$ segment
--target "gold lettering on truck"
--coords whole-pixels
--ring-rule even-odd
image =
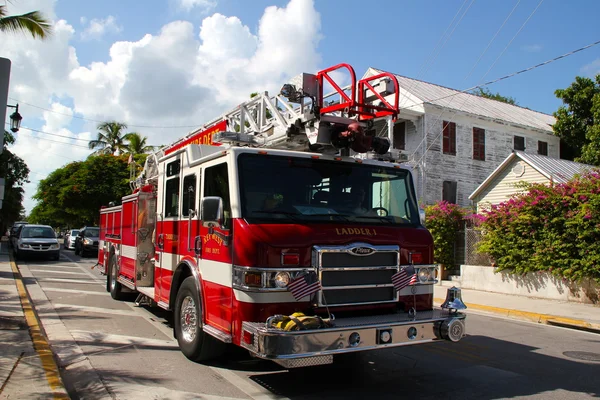
[[[365,228],[335,228],[336,233],[338,236],[347,235],[353,235],[372,236],[376,236],[377,234],[375,229]]]

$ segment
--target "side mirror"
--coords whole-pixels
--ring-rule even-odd
[[[424,209],[420,208],[419,211],[419,213],[421,225],[425,226],[426,218],[426,214]]]
[[[201,217],[203,226],[211,228],[218,227],[219,229],[222,225],[224,218],[223,201],[221,197],[206,197],[202,199],[201,206]]]

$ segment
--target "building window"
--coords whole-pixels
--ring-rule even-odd
[[[514,150],[523,151],[525,150],[525,138],[520,136],[514,136],[514,141],[513,146]]]
[[[473,127],[473,159],[478,160],[485,161],[485,129]]]
[[[455,204],[457,203],[457,182],[455,181],[443,181],[443,187],[442,200]]]
[[[541,155],[547,156],[548,154],[548,143],[543,141],[538,141],[538,154]]]
[[[443,121],[443,154],[456,155],[456,124],[453,122]]]
[[[393,130],[393,148],[396,149],[401,150],[405,150],[405,136],[406,124],[405,122],[395,123]]]

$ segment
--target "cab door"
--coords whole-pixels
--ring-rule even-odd
[[[158,183],[163,187],[164,196],[161,199],[161,208],[159,211],[159,219],[157,222],[157,230],[156,251],[159,259],[157,272],[155,270],[155,299],[167,303],[169,302],[169,290],[171,283],[173,271],[178,264],[180,247],[179,242],[180,204],[181,182],[181,155],[177,155],[172,161],[169,161],[164,164],[164,177],[163,181]]]
[[[232,257],[233,251],[231,206],[230,195],[231,191],[230,184],[233,180],[229,176],[230,172],[227,164],[223,159],[205,165],[203,169],[203,184],[202,197],[216,196],[222,198],[225,218],[223,226],[209,233],[209,228],[201,226],[201,220],[199,229],[201,240],[199,246],[198,263],[201,271],[206,311],[205,315],[206,323],[227,333],[231,333],[232,309]]]

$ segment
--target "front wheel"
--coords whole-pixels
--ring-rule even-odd
[[[194,277],[190,276],[184,280],[177,294],[174,312],[174,325],[175,333],[180,349],[187,358],[193,361],[205,361],[219,356],[224,352],[225,344],[204,332],[202,328],[203,324],[202,307],[200,301],[200,297],[196,286]]]
[[[122,300],[122,285],[117,281],[118,271],[116,261],[116,257],[112,257],[109,266],[109,272],[107,275],[107,279],[108,283],[107,286],[112,298],[116,300]]]

